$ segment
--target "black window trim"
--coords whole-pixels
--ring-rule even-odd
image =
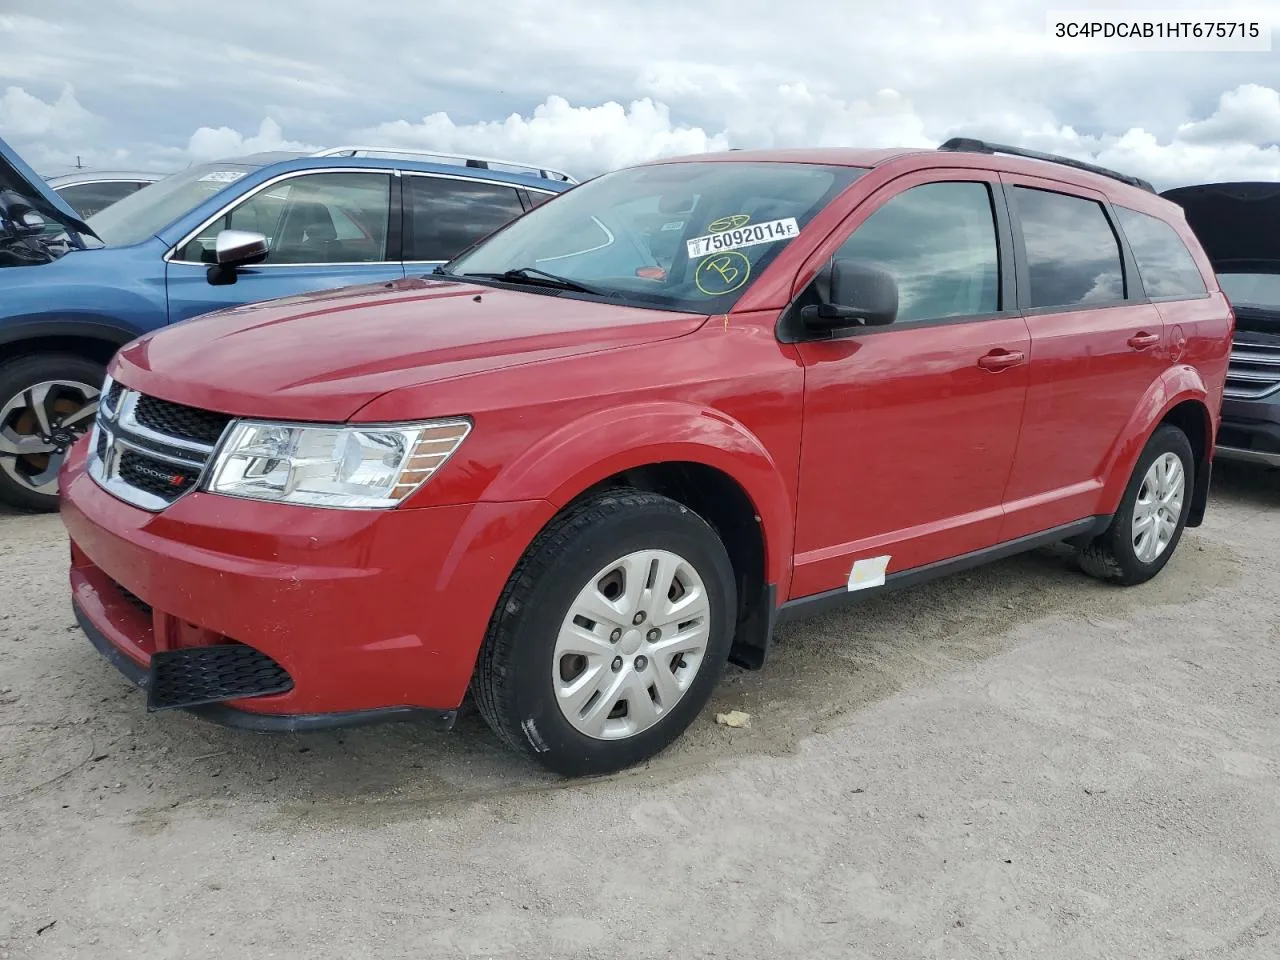
[[[481,183],[510,189],[517,194],[517,203],[523,208],[521,216],[532,208],[527,205],[523,191],[532,189],[534,192],[545,193],[552,197],[558,194],[554,191],[540,190],[517,185],[509,182],[473,176],[461,176],[424,171],[396,170],[397,178],[406,177],[413,177]],[[407,243],[405,235],[412,216],[406,205],[411,202],[408,190],[402,192],[401,204],[402,216],[400,235],[402,255]],[[401,260],[406,266],[444,264],[462,254],[458,254],[445,260]],[[476,243],[472,243],[467,249],[471,249]]]
[[[1022,315],[1028,317],[1089,311],[1150,303],[1140,279],[1135,260],[1126,238],[1119,228],[1118,220],[1109,198],[1100,191],[1074,189],[1069,185],[1052,180],[1052,187],[1028,175],[1001,172],[1000,176],[1005,189],[1005,195],[1015,247],[1018,297],[1017,302]],[[1013,196],[1013,190],[1018,187],[1056,194],[1100,205],[1120,251],[1121,257],[1123,296],[1117,299],[1079,304],[1032,307],[1029,302],[1029,265],[1021,223]]]
[[[1142,290],[1143,298],[1141,302],[1154,303],[1184,302],[1210,299],[1212,295],[1210,287],[1192,253],[1179,233],[1167,219],[1158,216],[1125,204],[1116,203],[1114,209],[1123,209],[1135,214],[1150,217],[1164,223],[1170,227],[1178,241],[1189,254],[1205,289],[1199,294],[1152,296],[1148,294],[1139,268],[1136,261],[1136,255],[1132,255],[1127,237],[1124,232],[1118,213],[1112,211],[1113,221],[1126,249],[1133,258],[1134,265],[1133,272],[1138,287]]]
[[[841,237],[836,249],[867,221],[865,217],[854,230],[842,233],[845,224],[863,205],[884,193],[889,193],[871,212],[879,209],[893,199],[917,187],[943,183],[980,183],[988,188],[997,237],[997,265],[999,276],[1000,309],[993,312],[906,322],[870,327],[852,327],[839,334],[824,335],[807,331],[799,320],[799,301],[813,282],[801,289],[781,312],[775,330],[776,339],[782,343],[817,343],[918,329],[983,322],[1017,316],[1021,314],[1016,296],[1015,251],[1009,208],[998,172],[979,169],[961,168],[964,175],[917,182],[900,189],[893,189],[898,179],[890,180],[856,205],[832,233]],[[939,168],[938,172],[951,172],[952,168]]]
[[[386,176],[391,182],[388,187],[388,224],[387,257],[378,261],[361,261],[255,264],[253,270],[329,267],[342,267],[387,265],[404,262],[390,259],[391,241],[390,225],[394,210],[391,200],[399,174],[393,170],[382,168],[358,167],[335,167],[331,168],[310,168],[298,171],[290,171],[271,178],[226,202],[221,208],[169,248],[162,260],[166,263],[194,266],[209,269],[210,263],[186,260],[179,257],[179,253],[206,228],[266,190],[283,182],[307,176],[352,173],[375,174]]]

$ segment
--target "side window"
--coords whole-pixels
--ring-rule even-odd
[[[553,194],[535,190],[527,190],[526,194],[530,202],[531,208],[538,206],[552,198]]]
[[[1174,228],[1162,219],[1123,207],[1115,207],[1120,226],[1133,252],[1146,294],[1153,298],[1193,298],[1207,295],[1206,285],[1192,255]]]
[[[940,182],[913,187],[892,198],[868,217],[841,246],[835,257],[864,261],[888,271],[896,280],[900,292],[897,323],[993,313],[1000,309],[998,241],[989,186],[980,182]]]
[[[404,260],[409,261],[448,261],[471,245],[525,213],[515,188],[475,181],[416,175],[404,178],[406,211]]]
[[[215,239],[220,230],[234,229],[260,232],[268,238],[269,252],[264,264],[343,263],[377,262],[386,261],[389,209],[390,175],[380,173],[325,173],[297,176],[257,192],[201,231],[179,254],[181,261],[212,262]]]
[[[1058,307],[1067,308],[1122,300],[1126,294],[1119,242],[1101,204],[1085,198],[1015,185],[1012,193],[1025,244],[1029,273],[1029,307],[1034,308]]]
[[[57,192],[83,218],[90,217],[136,190],[138,185],[133,182],[90,182],[69,186]]]

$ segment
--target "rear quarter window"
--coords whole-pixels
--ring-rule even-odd
[[[1118,239],[1101,204],[1087,198],[1017,185],[1012,192],[1025,245],[1029,276],[1029,307],[1034,308],[1079,308],[1120,301],[1125,297],[1124,274]]]
[[[1206,285],[1191,253],[1174,228],[1168,223],[1160,218],[1121,206],[1115,206],[1117,217],[1134,256],[1142,282],[1148,296],[1154,299],[1175,299],[1200,297],[1207,294]]]

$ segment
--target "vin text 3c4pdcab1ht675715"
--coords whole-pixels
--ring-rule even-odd
[[[182,708],[241,727],[294,730],[412,715],[450,723],[469,689],[499,738],[569,776],[615,770],[656,755],[698,717],[726,663],[765,667],[776,622],[1043,544],[1073,543],[1086,572],[1134,586],[1157,575],[1204,513],[1235,317],[1180,209],[1131,176],[977,141],[954,141],[936,150],[737,151],[649,163],[597,177],[552,198],[429,275],[231,309],[135,339],[113,359],[93,432],[75,445],[61,473],[62,515],[71,539],[71,588],[79,621],[96,647],[146,690],[150,709]]]

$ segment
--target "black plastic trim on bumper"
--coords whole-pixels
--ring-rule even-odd
[[[457,710],[437,710],[407,706],[401,706],[349,712],[289,715],[260,714],[220,704],[207,704],[182,709],[200,718],[225,727],[260,732],[307,732],[367,725],[400,720],[426,721],[443,730],[453,729],[457,714]],[[149,672],[119,650],[91,622],[74,600],[73,609],[79,625],[97,651],[132,683],[145,691],[149,686]]]

